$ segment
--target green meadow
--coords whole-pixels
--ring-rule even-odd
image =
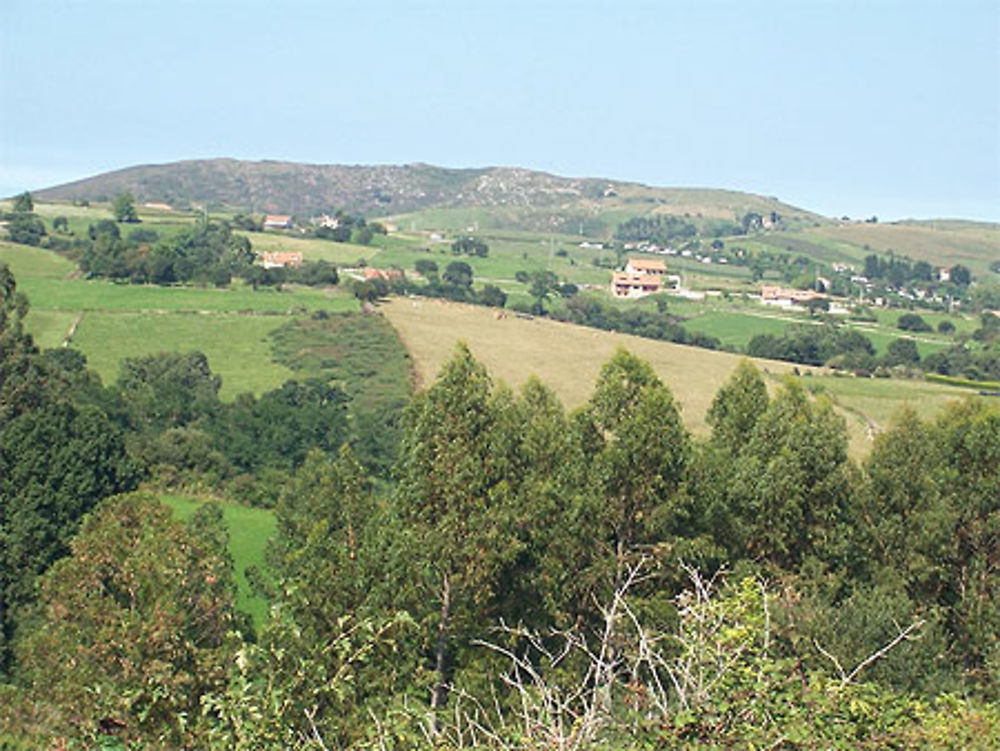
[[[273,511],[219,501],[223,516],[229,532],[229,551],[234,561],[237,589],[237,608],[251,616],[256,626],[262,624],[267,613],[268,604],[265,599],[254,594],[246,574],[248,568],[263,566],[266,542],[276,532],[276,521]],[[165,494],[160,496],[160,501],[170,507],[179,520],[186,520],[202,505],[213,499]]]
[[[72,340],[72,345],[86,355],[90,366],[99,373],[106,384],[118,378],[121,360],[169,351],[202,351],[207,357],[212,371],[222,377],[221,398],[230,399],[241,393],[251,392],[257,395],[279,386],[294,375],[290,369],[273,361],[269,336],[290,318],[285,316],[252,315],[118,312],[84,312]]]

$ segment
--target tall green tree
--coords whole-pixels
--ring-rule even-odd
[[[748,360],[742,360],[728,381],[716,394],[705,419],[713,429],[712,441],[734,456],[741,452],[758,421],[768,408],[769,400],[766,386],[758,369]]]
[[[368,525],[375,511],[371,483],[349,447],[344,444],[335,460],[317,450],[312,451],[285,490],[276,507],[277,533],[267,546],[268,568],[278,589],[273,596],[285,600],[290,590],[319,593],[323,596],[291,600],[298,622],[321,638],[324,630],[341,615],[358,612],[366,597],[364,564],[373,565],[371,552],[365,549]]]
[[[808,556],[822,555],[831,556],[843,545],[842,537],[854,474],[847,456],[846,426],[829,401],[822,397],[813,402],[798,382],[787,380],[754,426],[743,452],[734,463],[728,480],[727,496],[738,521],[739,535],[731,552],[734,557],[764,560],[783,568],[795,570]]]
[[[952,590],[947,600],[951,630],[968,675],[989,696],[1000,697],[1000,407],[973,401],[953,405],[942,414],[934,427],[933,434],[945,458],[940,482],[955,522],[951,537],[955,547],[948,559],[949,575]]]
[[[128,358],[122,361],[120,374],[115,386],[119,396],[125,424],[131,429],[141,431],[161,431],[167,428],[191,425],[211,418],[219,408],[218,392],[221,386],[221,377],[212,373],[206,356],[202,352],[193,351],[186,353],[167,352],[135,358]]]
[[[405,587],[424,630],[432,669],[436,677],[431,696],[432,710],[443,707],[453,670],[453,656],[458,645],[492,619],[489,605],[494,601],[500,572],[519,553],[510,512],[510,487],[504,475],[505,458],[494,443],[498,435],[498,413],[491,396],[491,383],[484,367],[473,358],[466,345],[460,344],[432,387],[415,397],[407,412],[393,501],[405,532],[396,549],[403,549],[411,576]]]
[[[14,202],[13,209],[14,213],[32,213],[34,209],[34,202],[30,192],[26,191],[17,196]]]
[[[113,215],[116,221],[122,223],[135,223],[140,221],[135,206],[135,199],[131,192],[127,191],[118,195],[113,199],[111,207]]]
[[[595,544],[605,567],[611,565],[609,580],[618,586],[630,559],[639,549],[651,550],[665,532],[660,523],[670,517],[691,453],[691,441],[671,393],[648,364],[621,348],[602,368],[593,394],[585,409],[581,435],[590,464],[590,480],[596,490],[594,506],[590,515]]]

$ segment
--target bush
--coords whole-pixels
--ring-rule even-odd
[[[918,314],[912,313],[905,313],[898,318],[897,325],[898,328],[905,331],[922,332],[928,332],[932,331],[932,327]]]
[[[36,246],[40,244],[42,237],[46,235],[45,226],[41,219],[31,213],[15,214],[10,220],[8,226],[8,232],[10,240],[15,243]]]

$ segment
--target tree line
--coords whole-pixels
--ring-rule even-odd
[[[255,585],[272,603],[268,619],[253,625],[234,606],[232,565],[218,511],[208,508],[186,526],[142,493],[98,499],[134,486],[122,431],[97,413],[73,414],[79,385],[59,391],[56,377],[34,378],[54,357],[34,351],[20,327],[24,304],[7,281],[2,333],[4,378],[2,391],[4,571],[19,607],[4,610],[10,620],[7,673],[0,708],[11,744],[140,742],[143,748],[471,748],[976,747],[989,748],[999,732],[1000,635],[1000,410],[984,400],[954,404],[931,422],[902,412],[860,465],[848,458],[845,423],[825,398],[811,399],[794,379],[773,387],[746,361],[717,393],[707,417],[712,433],[702,440],[688,433],[670,390],[645,362],[621,350],[602,368],[589,401],[569,413],[543,383],[530,379],[518,392],[496,385],[464,345],[407,407],[391,480],[372,478],[349,446],[318,445],[288,478],[275,511],[278,524]],[[37,432],[30,420],[53,421],[58,413],[79,430],[52,429],[46,450],[66,449],[66,471],[86,469],[70,504],[49,508],[61,463],[46,460],[12,474]],[[36,540],[27,519],[52,527],[54,542],[30,569],[10,557]],[[182,414],[187,402],[152,397],[144,414],[164,421]],[[108,436],[83,462],[69,461],[96,434]]]

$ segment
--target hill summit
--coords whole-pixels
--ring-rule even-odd
[[[601,213],[621,207],[628,213],[671,213],[730,219],[752,210],[762,214],[774,211],[784,216],[808,220],[820,217],[770,198],[742,192],[699,188],[661,188],[603,178],[566,178],[524,168],[498,167],[455,169],[424,164],[392,165],[319,165],[274,161],[245,161],[223,158],[134,166],[35,192],[41,200],[105,200],[128,190],[140,201],[166,202],[178,206],[200,204],[208,207],[257,211],[313,213],[340,209],[370,215],[400,214],[437,208],[480,208],[547,209],[555,213]]]

